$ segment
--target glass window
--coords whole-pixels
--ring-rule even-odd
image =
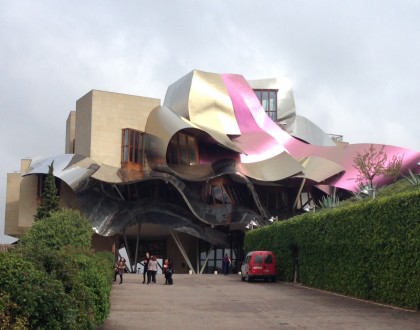
[[[276,94],[272,91],[270,91],[269,96],[269,100],[268,105],[269,103],[269,109],[270,111],[274,111],[277,107],[276,106]]]
[[[260,90],[256,90],[255,93],[261,104],[262,92]]]
[[[266,255],[265,262],[267,264],[272,264],[273,262],[273,260],[272,255]]]
[[[178,164],[179,162],[178,147],[176,142],[173,138],[170,142],[169,149],[168,153],[169,163],[174,164]]]
[[[121,161],[125,163],[133,163],[143,165],[144,157],[143,132],[127,128],[122,130],[122,150]]]
[[[123,162],[128,162],[128,148],[129,147],[125,146],[123,148]]]
[[[231,201],[228,193],[225,187],[223,186],[222,185],[223,197],[224,197],[223,200],[225,204],[231,204]]]
[[[184,165],[190,164],[189,163],[188,159],[187,144],[187,137],[185,134],[179,133],[179,143],[180,159],[180,163]]]
[[[129,129],[124,129],[123,132],[123,144],[125,145],[129,145]]]
[[[213,186],[212,189],[214,199],[214,203],[217,204],[224,204],[224,199],[221,187],[219,186]]]
[[[257,264],[262,264],[262,255],[256,255],[254,259],[254,263]]]
[[[256,89],[254,91],[256,95],[268,116],[274,121],[277,121],[277,90],[265,89]]]
[[[268,91],[264,91],[263,90],[262,95],[261,103],[263,107],[266,112],[269,110],[268,95]]]
[[[178,133],[173,136],[170,142],[170,146],[168,149],[167,160],[169,164],[195,165],[199,163],[198,159],[197,146],[197,142],[195,137],[184,133]]]
[[[194,137],[190,136],[188,136],[188,154],[189,164],[191,165],[195,165],[197,164],[195,155],[196,151],[196,146]]]

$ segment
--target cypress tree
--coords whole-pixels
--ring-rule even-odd
[[[59,210],[59,198],[57,188],[55,182],[55,178],[53,174],[53,162],[49,166],[49,170],[46,178],[44,184],[44,189],[42,195],[41,205],[37,208],[37,212],[34,218],[35,221],[43,219],[48,217],[54,212]]]

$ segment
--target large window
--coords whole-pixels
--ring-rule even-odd
[[[122,130],[122,146],[121,163],[126,164],[130,163],[144,166],[144,137],[143,132],[127,128]]]
[[[201,193],[201,199],[209,205],[216,204],[223,204],[227,205],[230,204],[251,205],[252,201],[250,200],[247,188],[245,185],[234,184],[225,178],[217,178],[203,185]]]
[[[232,263],[229,271],[236,274],[239,270],[237,249],[221,248],[209,249],[209,244],[200,240],[199,246],[200,250],[200,271],[203,267],[203,273],[214,273],[214,271],[219,271],[217,272],[222,273],[222,267],[223,257],[227,254],[231,259]]]
[[[168,147],[168,152],[167,159],[169,164],[190,165],[195,165],[199,163],[198,154],[197,141],[195,137],[184,133],[178,133],[173,136]]]
[[[275,122],[277,122],[277,90],[265,89],[255,89],[254,91],[265,111],[270,118]]]

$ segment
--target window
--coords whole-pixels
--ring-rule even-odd
[[[262,260],[262,255],[256,255],[254,259],[254,263],[257,264],[262,264],[263,258]]]
[[[201,200],[209,205],[216,204],[222,204],[226,205],[237,204],[249,207],[250,205],[254,205],[253,200],[249,191],[246,185],[232,183],[228,178],[225,177],[221,178],[217,178],[213,179],[206,183],[201,186],[200,197]]]
[[[198,157],[198,153],[197,142],[196,137],[183,133],[178,133],[173,136],[170,142],[168,147],[167,160],[169,164],[188,165],[195,165],[199,163]]]
[[[268,254],[270,255],[266,255],[265,262],[265,264],[272,264],[273,262],[273,260],[272,255]]]
[[[270,118],[275,122],[277,121],[277,94],[278,90],[264,89],[255,89],[254,91],[265,111]]]
[[[210,250],[210,246],[209,243],[200,240],[199,244],[200,258],[200,269],[203,269],[203,273],[212,273],[215,271],[222,272],[223,257],[226,253],[230,257],[232,262],[231,267],[231,271],[235,273],[238,271],[238,262],[237,262],[239,254],[238,254],[236,249],[224,248],[215,248]]]
[[[131,163],[140,165],[144,166],[144,133],[133,129],[126,128],[122,130],[122,144],[121,163]]]

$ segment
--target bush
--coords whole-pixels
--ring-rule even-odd
[[[83,251],[77,250],[69,246],[64,248],[58,253],[52,276],[60,280],[63,284],[67,293],[76,299],[79,312],[77,321],[80,327],[84,329],[93,329],[102,324],[108,316],[110,311],[110,303],[109,299],[111,288],[111,281],[113,277],[113,255],[110,253],[94,253],[91,251]]]
[[[16,303],[12,302],[12,301],[9,295],[0,290],[0,330],[7,330],[11,329],[18,330],[28,329],[29,325],[26,315],[19,315],[18,311],[19,309]]]
[[[36,222],[30,230],[21,238],[20,243],[24,249],[39,249],[58,250],[63,246],[69,245],[83,249],[89,249],[91,245],[91,238],[93,231],[89,222],[81,213],[75,210],[66,209],[53,213],[50,217],[42,219]]]
[[[32,329],[71,329],[76,327],[75,318],[77,312],[74,299],[65,294],[63,286],[61,282],[51,278],[44,272],[35,268],[33,264],[23,259],[21,255],[10,252],[8,253],[0,253],[0,286],[3,293],[3,299],[7,304],[6,308],[2,311],[12,322],[25,323]]]
[[[30,230],[22,237],[20,246],[12,252],[0,254],[0,287],[4,294],[0,301],[2,324],[27,324],[29,328],[46,329],[94,329],[103,324],[109,314],[110,308],[109,298],[111,289],[113,262],[113,255],[109,253],[94,253],[90,249],[92,230],[90,224],[79,212],[71,210],[64,210],[53,213],[49,218],[38,220]]]

